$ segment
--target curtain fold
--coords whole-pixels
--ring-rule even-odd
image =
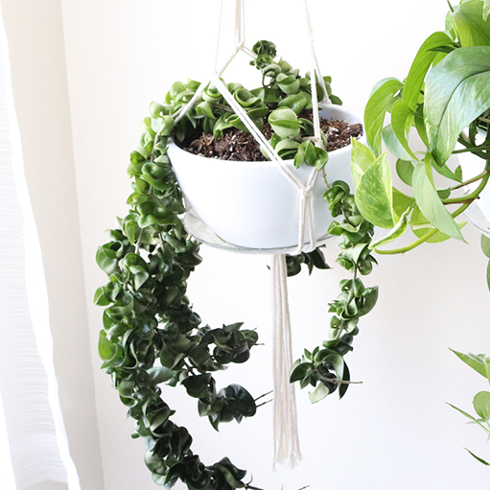
[[[70,490],[80,490],[80,485],[75,466],[70,456],[58,396],[58,390],[52,357],[52,340],[49,328],[49,316],[46,287],[39,243],[25,180],[19,132],[14,107],[10,75],[7,41],[2,17],[0,11],[0,390],[14,476],[17,490],[26,490],[29,486],[45,481],[67,482]]]

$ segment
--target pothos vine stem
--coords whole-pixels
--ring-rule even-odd
[[[483,172],[472,178],[453,187],[449,188],[450,191],[456,190],[477,181],[481,179],[487,174],[490,173],[485,169]]]
[[[463,213],[479,195],[485,187],[490,177],[490,163],[488,160],[479,185],[476,190],[464,198],[464,201],[447,199],[441,201],[445,204],[452,204],[464,202],[465,203],[450,215],[455,218]],[[387,255],[402,254],[415,248],[428,240],[440,230],[435,228],[411,244],[407,246],[396,249],[384,250],[375,249],[376,253]]]

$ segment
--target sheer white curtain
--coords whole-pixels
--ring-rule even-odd
[[[67,483],[70,490],[80,490],[80,485],[76,469],[70,456],[58,396],[58,390],[52,358],[52,339],[50,334],[47,295],[39,243],[24,175],[20,138],[14,107],[11,84],[7,42],[2,16],[0,11],[0,392],[3,409],[0,413],[0,489],[5,490],[24,490],[37,483],[52,481]]]

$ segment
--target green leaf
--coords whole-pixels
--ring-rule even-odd
[[[433,68],[427,77],[425,102],[424,111],[431,151],[437,164],[441,165],[445,163],[454,149],[460,132],[470,124],[473,120],[490,107],[490,47],[484,46],[456,49]]]
[[[99,306],[106,306],[110,304],[110,302],[106,297],[104,291],[104,287],[99,287],[96,291],[94,297],[94,303]]]
[[[291,369],[290,378],[291,383],[298,381],[306,377],[309,372],[313,370],[313,364],[310,362],[302,362],[298,359]]]
[[[421,238],[425,235],[433,230],[434,226],[424,217],[422,213],[417,206],[413,211],[411,216],[410,223],[411,228],[414,234],[419,238]],[[439,231],[438,231],[425,242],[434,244],[436,243],[440,243],[449,239],[449,236]],[[466,222],[457,222],[460,229],[468,223]]]
[[[152,386],[165,382],[173,378],[176,373],[170,369],[166,367],[162,366],[157,366],[151,368],[147,370],[150,378],[148,384]]]
[[[480,374],[484,377],[487,377],[487,372],[486,365],[487,363],[484,355],[464,354],[450,349],[453,353],[457,355],[461,360]]]
[[[444,164],[441,166],[437,165],[433,165],[433,168],[441,175],[451,180],[453,180],[460,183],[462,182],[462,175],[461,168],[459,165],[454,172],[446,165],[448,164]]]
[[[398,175],[403,182],[408,185],[412,187],[412,180],[414,169],[413,164],[409,161],[398,159],[396,163],[396,170]]]
[[[393,129],[392,124],[389,124],[383,128],[382,134],[382,138],[388,152],[392,154],[399,159],[404,160],[412,160],[413,158],[405,149],[395,134]]]
[[[403,87],[403,83],[394,78],[388,78],[380,81],[374,88],[365,109],[364,116],[366,138],[370,147],[378,157],[381,153],[382,149],[381,134],[386,113],[392,103],[393,97]]]
[[[391,173],[389,163],[385,153],[373,162],[363,174],[356,190],[355,199],[359,210],[365,219],[369,221],[373,224],[385,228],[390,228],[394,226],[395,222],[392,199],[392,194]]]
[[[490,238],[482,234],[481,237],[481,247],[483,252],[487,258],[490,258]]]
[[[439,230],[449,236],[457,239],[466,243],[462,235],[459,227],[441,201],[430,179],[427,171],[427,167],[431,168],[428,164],[430,159],[426,159],[426,163],[421,162],[416,165],[413,176],[413,189],[415,199],[422,213],[427,219],[431,223]]]
[[[357,188],[363,174],[376,159],[375,154],[367,147],[361,143],[354,139],[352,139],[351,142],[352,146],[351,155],[351,170],[354,187]]]
[[[425,77],[437,54],[433,49],[447,44],[452,43],[452,39],[444,32],[435,32],[426,39],[420,48],[412,63],[409,73],[405,81],[405,86],[403,94],[403,100],[413,112],[416,110],[418,101]]]
[[[423,104],[419,104],[414,114],[415,115],[414,120],[415,127],[420,138],[425,146],[428,147],[429,145],[427,133],[427,129],[425,125],[425,122],[423,114]]]
[[[379,294],[379,289],[376,285],[375,287],[366,288],[361,295],[363,300],[363,306],[359,310],[359,316],[363,316],[369,313],[373,309],[376,304]]]
[[[285,73],[281,73],[277,76],[276,81],[279,87],[282,91],[288,95],[292,95],[298,93],[300,89],[300,81],[294,76],[290,76],[283,74]]]
[[[98,248],[96,256],[96,261],[98,265],[107,275],[111,275],[117,269],[118,265],[118,259],[116,251],[111,248],[111,244],[107,244]]]
[[[288,108],[281,108],[277,109],[270,113],[268,120],[272,127],[275,133],[277,134],[282,138],[299,136],[301,123],[298,119],[294,111]]]
[[[210,373],[205,374],[197,375],[187,377],[182,383],[185,387],[188,395],[194,398],[202,398],[210,395],[211,391],[215,385]]]
[[[453,24],[462,47],[479,46],[490,46],[490,22],[483,19],[483,2],[479,1],[471,1],[459,5],[451,15]]]
[[[328,160],[328,155],[326,151],[321,148],[315,147],[311,141],[307,140],[300,144],[297,151],[294,161],[294,164],[298,169],[302,163],[303,163],[309,166],[316,167],[319,171],[324,167]],[[276,147],[276,148],[280,146],[279,142]]]
[[[335,352],[328,349],[322,349],[316,354],[315,359],[315,363],[331,364],[336,372],[338,379],[343,379],[344,373],[344,361],[342,356]]]
[[[487,285],[490,292],[490,260],[487,266],[487,274],[486,272],[487,280]]]
[[[485,391],[481,391],[475,396],[473,400],[473,404],[475,411],[482,419],[487,420],[490,416],[490,392]]]
[[[369,246],[370,249],[375,249],[383,245],[385,245],[395,240],[405,233],[408,223],[408,219],[411,209],[409,206],[401,216],[399,220],[396,225],[392,228],[388,234],[381,238],[372,242]]]
[[[99,336],[98,350],[100,358],[104,361],[112,360],[116,351],[116,345],[110,342],[107,338],[105,331],[101,329]]]
[[[345,394],[349,386],[348,382],[350,381],[350,373],[347,364],[344,363],[344,374],[343,381],[345,381],[348,383],[342,383],[339,388],[339,399],[341,399]]]
[[[411,125],[414,115],[412,110],[404,100],[400,99],[395,102],[392,108],[391,119],[391,123],[393,130],[393,132],[405,151],[413,160],[417,161],[417,158],[408,145],[407,135]]]
[[[461,413],[463,415],[468,418],[474,422],[476,422],[476,421],[475,417],[472,416],[466,412],[453,405],[449,403],[446,403],[454,409]]]
[[[320,384],[319,383],[314,391],[309,393],[309,398],[312,404],[313,403],[317,403],[327,397],[330,392],[328,388],[328,387],[321,383]]]
[[[308,104],[311,98],[308,93],[303,92],[297,93],[299,94],[290,95],[284,99],[279,102],[278,107],[287,107],[294,111],[298,115],[303,111]]]
[[[150,113],[153,118],[157,119],[164,110],[164,106],[157,102],[155,102],[154,101],[150,103],[149,110]]]
[[[481,463],[487,466],[490,466],[490,464],[481,458],[476,455],[472,452],[466,448],[464,449],[477,460]]]
[[[415,203],[415,199],[411,197],[404,194],[394,187],[392,188],[393,198],[393,207],[396,215],[401,216],[408,208],[412,208]]]

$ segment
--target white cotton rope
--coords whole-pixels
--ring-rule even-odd
[[[316,67],[320,84],[324,92],[323,102],[326,104],[331,104],[321,72],[319,64],[316,55],[314,47],[314,34],[312,25],[311,18],[309,11],[308,0],[304,0],[305,11],[306,17],[307,29],[310,41],[310,50],[314,65],[311,71],[311,77],[315,73],[314,68]]]
[[[218,26],[216,42],[215,59],[215,72],[219,72],[218,71],[219,49],[221,37],[221,28],[223,12],[223,8],[224,0],[221,0],[220,2]]]
[[[287,267],[284,255],[273,255],[272,260],[272,278],[273,320],[274,327],[273,338],[274,400],[274,464],[288,462],[292,468],[302,459],[299,441],[296,403],[294,387],[289,381],[289,373],[293,361],[291,323],[288,305],[287,281]]]
[[[289,372],[293,362],[291,325],[287,289],[287,267],[285,255],[272,255],[272,289],[274,330],[273,335],[274,394],[274,464],[288,462],[292,468],[302,459],[298,433],[297,414],[294,385],[289,382]],[[319,173],[318,169],[313,168],[306,184],[301,181],[278,154],[228,89],[221,77],[240,51],[256,59],[255,53],[245,45],[245,0],[235,0],[235,49],[219,70],[218,59],[221,37],[222,14],[224,0],[221,0],[214,73],[203,82],[189,102],[178,111],[175,118],[176,123],[184,117],[193,107],[207,86],[212,82],[269,158],[300,194],[299,211],[298,245],[291,255],[314,251],[317,246],[314,207],[312,191]],[[314,49],[313,31],[308,6],[308,0],[304,0],[307,28],[310,41],[311,59],[310,78],[313,112],[314,142],[317,147],[324,148],[320,125],[316,83],[317,78],[324,92],[323,102],[327,104],[331,103],[320,70]],[[308,234],[309,242],[305,244],[305,239]]]

